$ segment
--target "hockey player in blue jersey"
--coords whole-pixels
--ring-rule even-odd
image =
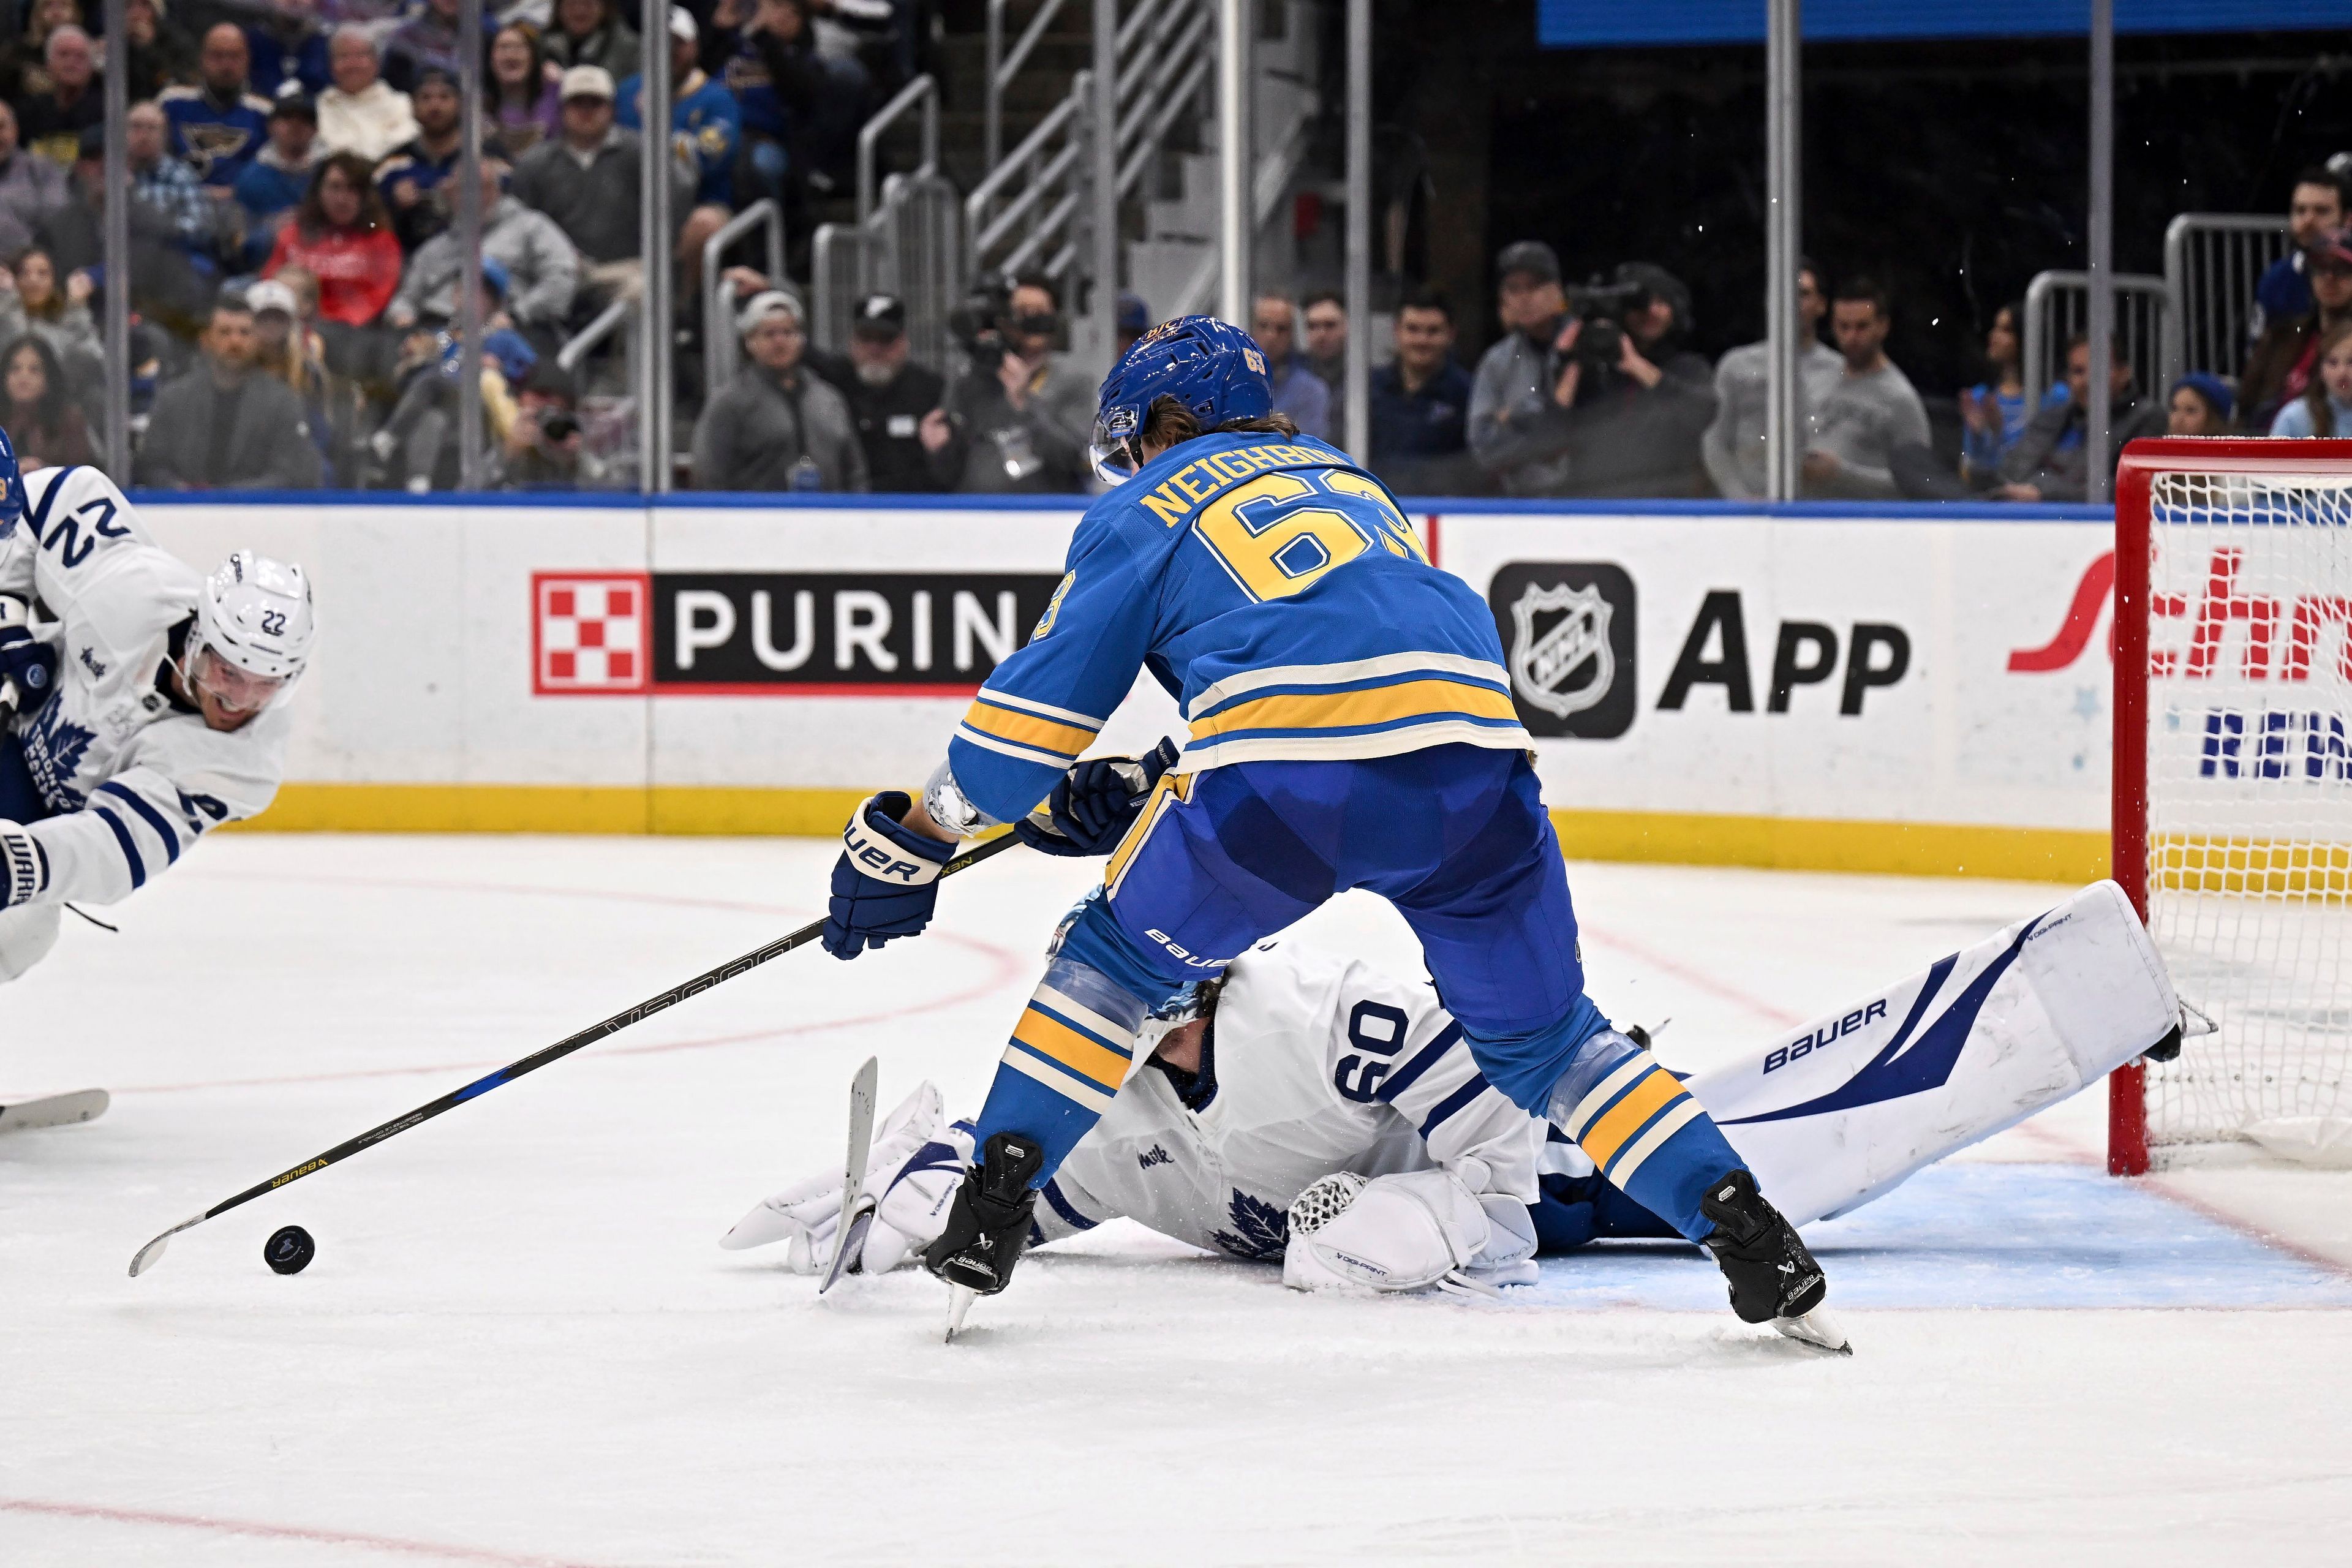
[[[1159,326],[1131,347],[1102,386],[1094,458],[1113,488],[1078,522],[1061,584],[1026,646],[995,669],[963,718],[920,801],[889,791],[859,806],[834,874],[824,945],[840,958],[923,930],[936,903],[936,876],[965,836],[1006,822],[1049,853],[1110,854],[1104,889],[1067,932],[1012,1035],[975,1130],[980,1156],[925,1262],[941,1279],[985,1295],[1003,1289],[1027,1239],[1035,1192],[1108,1107],[1134,1065],[1138,1029],[1173,994],[1350,887],[1379,892],[1403,915],[1487,1085],[1575,1139],[1610,1182],[1716,1255],[1739,1317],[1843,1346],[1817,1309],[1827,1292],[1822,1270],[1694,1098],[1586,996],[1562,854],[1545,811],[1489,610],[1465,583],[1431,565],[1400,509],[1379,482],[1273,412],[1263,355],[1243,332],[1206,317]],[[1180,754],[1168,741],[1143,760],[1079,759],[1142,668],[1176,698],[1191,730]]]

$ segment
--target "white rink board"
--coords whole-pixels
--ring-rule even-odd
[[[142,502],[142,516],[165,544],[201,563],[247,543],[301,560],[315,574],[324,626],[316,674],[303,693],[289,777],[296,784],[847,790],[916,784],[929,773],[985,662],[957,678],[950,610],[967,577],[972,606],[1000,610],[997,584],[1021,578],[1024,616],[1040,581],[1058,574],[1075,510],[1063,507],[676,504],[405,504]],[[1614,672],[1631,720],[1615,737],[1538,739],[1548,799],[1570,810],[2073,830],[2105,826],[2110,679],[2105,592],[2085,598],[2073,657],[2046,670],[2012,672],[2011,655],[2062,645],[2087,572],[2112,550],[2105,521],[1853,515],[1744,516],[1694,508],[1690,514],[1486,509],[1436,519],[1440,562],[1486,592],[1501,570],[1594,564],[1621,570],[1634,603],[1631,668]],[[899,679],[884,681],[844,626],[842,596],[816,605],[812,648],[788,684],[676,686],[679,668],[614,692],[535,691],[536,574],[604,574],[642,583],[662,607],[625,634],[653,644],[687,577],[712,574],[775,585],[772,654],[790,652],[792,584],[823,574],[852,599],[897,593],[901,639],[914,602],[929,605],[928,672],[901,643]],[[1694,685],[1678,710],[1659,703],[1708,595],[1738,595],[1753,711],[1735,711],[1724,679]],[[1793,688],[1785,712],[1769,712],[1776,646],[1792,622],[1828,627],[1837,656],[1825,679]],[[1894,628],[1869,653],[1884,676],[1894,634],[1908,647],[1901,677],[1861,689],[1859,714],[1843,713],[1856,625]],[[1105,738],[1127,750],[1180,727],[1173,706],[1147,679]],[[723,649],[698,651],[694,677],[751,644],[748,611]],[[675,629],[638,656],[681,654]],[[1591,686],[1591,663],[1565,672]]]

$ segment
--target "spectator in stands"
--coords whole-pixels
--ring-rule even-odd
[[[709,77],[697,65],[698,30],[693,16],[682,5],[673,5],[668,16],[672,68],[673,140],[679,163],[694,171],[690,208],[678,235],[677,252],[681,287],[698,288],[702,247],[731,217],[734,165],[740,137],[740,111],[730,91]],[[643,133],[642,73],[619,84],[616,120],[620,125]]]
[[[336,458],[338,428],[331,405],[330,375],[325,365],[323,342],[301,323],[301,306],[293,287],[280,279],[265,279],[252,284],[244,297],[255,321],[255,366],[261,374],[283,381],[300,401],[309,435],[320,454],[322,479],[331,485],[338,479]]]
[[[1990,482],[1999,472],[2000,459],[2021,437],[2032,412],[2025,406],[2022,342],[2023,303],[2013,301],[2000,308],[1988,331],[1984,353],[1990,373],[1989,380],[1961,393],[1959,401],[1964,427],[1961,471],[1964,481],[1978,489]],[[2063,399],[2065,390],[2062,386],[2047,389],[2044,400]]]
[[[14,336],[0,355],[0,427],[7,432],[23,468],[89,464],[96,460],[85,416],[70,395],[64,372],[50,347],[37,335]]]
[[[47,42],[51,33],[60,26],[84,25],[79,0],[33,0],[29,5],[6,7],[5,15],[14,19],[21,14],[21,29],[6,29],[12,35],[0,44],[0,98],[14,104],[30,94],[47,90],[52,82],[46,67]]]
[[[945,389],[941,376],[910,361],[904,302],[890,295],[873,294],[861,300],[852,316],[849,353],[845,356],[809,352],[807,364],[838,391],[846,403],[865,456],[870,488],[882,492],[919,492],[940,489],[920,437],[921,422],[940,410]]]
[[[2254,309],[2249,320],[2249,338],[2259,341],[2268,323],[2291,321],[2309,315],[2315,307],[2305,272],[2309,249],[2325,235],[2346,226],[2347,216],[2344,190],[2334,174],[2325,167],[2315,165],[2299,171],[2292,188],[2288,217],[2290,239],[2289,252],[2266,268],[2257,282]]]
[[[330,58],[332,85],[317,96],[320,140],[329,153],[353,153],[372,166],[416,136],[418,130],[410,99],[380,79],[377,45],[365,28],[348,24],[337,28],[330,39]]]
[[[278,97],[269,110],[268,142],[242,171],[236,184],[236,198],[247,213],[248,232],[272,245],[285,216],[299,205],[326,152],[318,145],[316,107],[307,96],[297,91]]]
[[[737,322],[747,358],[733,382],[712,396],[694,429],[695,484],[700,489],[770,491],[798,490],[863,491],[868,488],[866,459],[848,406],[841,394],[802,363],[805,342],[800,304],[787,292],[769,289],[748,302]]]
[[[190,84],[202,79],[199,52],[184,31],[161,14],[162,0],[126,0],[125,21],[129,67],[127,96],[131,99],[155,98],[171,86]]]
[[[387,156],[374,170],[374,180],[404,252],[411,253],[454,220],[454,209],[441,187],[463,157],[464,139],[458,79],[450,72],[434,65],[418,69],[410,96],[419,134]],[[499,157],[504,149],[486,139],[482,156]]]
[[[0,257],[14,256],[32,244],[44,220],[68,200],[66,175],[56,163],[21,149],[18,139],[18,124],[15,110],[0,101]]]
[[[253,314],[242,300],[224,299],[214,306],[199,364],[157,392],[135,468],[139,483],[163,489],[309,488],[317,486],[321,473],[320,455],[305,420],[300,400],[284,382],[255,370],[257,345]]]
[[[62,166],[70,166],[76,160],[80,132],[103,125],[104,95],[97,77],[95,47],[89,36],[80,26],[68,24],[49,32],[44,52],[48,88],[28,91],[15,103],[23,136],[29,147]]]
[[[486,89],[498,133],[509,155],[517,159],[557,133],[560,124],[561,94],[557,76],[550,76],[537,30],[526,24],[510,22],[498,29],[490,47],[490,70]]]
[[[1114,363],[1154,324],[1150,306],[1140,296],[1128,290],[1121,290],[1118,296],[1115,326]]]
[[[1930,435],[1923,403],[1905,374],[1887,357],[1883,347],[1891,327],[1891,303],[1885,290],[1866,278],[1853,278],[1837,288],[1832,305],[1832,330],[1844,364],[1834,388],[1809,416],[1809,443],[1801,468],[1808,495],[1850,499],[1894,499],[1901,495],[1892,474],[1892,454],[1897,447],[1929,444]]]
[[[2167,435],[2177,437],[2219,437],[2230,434],[2234,396],[2227,382],[2216,374],[2200,372],[2184,375],[2175,384],[2168,397]]]
[[[1331,437],[1329,389],[1295,353],[1296,310],[1290,300],[1278,294],[1261,294],[1253,308],[1252,335],[1265,355],[1276,412],[1288,416],[1303,434],[1328,440]]]
[[[1689,296],[1680,280],[1650,263],[1622,263],[1614,275],[1616,284],[1639,289],[1638,302],[1623,308],[1614,359],[1591,360],[1575,352],[1587,324],[1566,316],[1556,259],[1547,247],[1529,243],[1510,247],[1503,257],[1506,311],[1528,323],[1488,353],[1474,387],[1470,441],[1482,464],[1510,486],[1548,485],[1514,492],[1593,496],[1661,496],[1698,494],[1705,483],[1698,446],[1717,408],[1708,364],[1679,346],[1689,324]]]
[[[482,163],[482,256],[499,264],[507,277],[506,309],[514,324],[551,351],[555,333],[569,315],[579,284],[580,260],[570,240],[551,219],[505,192],[505,165],[487,157]],[[438,324],[455,317],[464,256],[454,226],[428,241],[409,261],[403,281],[385,315],[388,324],[403,329],[423,322]]]
[[[13,341],[28,335],[39,341],[57,363],[61,384],[80,402],[94,405],[104,371],[103,343],[89,305],[95,292],[90,275],[79,269],[60,280],[52,256],[40,248],[29,248],[16,258],[12,273],[0,268],[0,340]]]
[[[938,480],[950,488],[972,492],[1081,492],[1092,475],[1087,455],[1096,408],[1097,380],[1053,350],[1062,327],[1057,293],[1044,277],[1027,277],[1012,290],[998,326],[1006,350],[993,367],[975,365],[951,385],[942,416],[925,419],[919,432]]]
[[[1409,295],[1399,305],[1394,325],[1395,358],[1372,373],[1370,381],[1370,467],[1393,490],[1422,495],[1475,494],[1481,476],[1467,452],[1466,420],[1473,390],[1470,375],[1453,357],[1455,331],[1449,303],[1438,293],[1424,290]]]
[[[601,66],[572,66],[562,74],[562,136],[537,147],[517,165],[509,188],[516,199],[552,218],[582,255],[583,284],[596,300],[636,297],[642,286],[640,225],[641,153],[638,135],[614,124],[614,79]]]
[[[465,358],[462,329],[454,320],[438,333],[409,333],[394,376],[400,391],[390,418],[370,438],[370,450],[380,467],[371,478],[414,493],[464,488],[463,443],[457,438],[462,405],[459,390]],[[538,353],[509,324],[502,307],[508,281],[498,262],[484,261],[480,312],[483,327],[478,387],[484,457],[498,459],[521,415],[516,391],[540,362]],[[487,469],[478,478],[487,483],[496,477]]]
[[[1335,400],[1344,396],[1348,318],[1345,303],[1336,291],[1324,289],[1307,294],[1300,308],[1304,329],[1303,358],[1307,367],[1324,381]],[[1447,321],[1449,333],[1452,328],[1449,308]]]
[[[612,0],[554,0],[551,16],[552,26],[542,40],[547,58],[563,68],[594,65],[605,70],[615,81],[636,73],[640,68],[640,46],[637,35]]]
[[[241,226],[242,215],[229,204],[210,195],[193,168],[167,152],[169,128],[162,108],[151,100],[131,105],[126,117],[126,148],[134,197],[167,220],[177,246],[201,273],[213,272],[224,244],[233,239]]]
[[[1701,457],[1717,495],[1744,501],[1767,499],[1770,488],[1767,470],[1768,394],[1770,363],[1769,344],[1759,342],[1736,347],[1725,354],[1713,374],[1719,411],[1701,439]],[[1809,411],[1822,408],[1845,372],[1844,357],[1821,341],[1819,330],[1830,309],[1818,268],[1809,260],[1801,260],[1798,275],[1798,425],[1802,429]]]
[[[282,268],[298,265],[319,279],[320,317],[346,328],[365,328],[375,322],[399,286],[402,268],[401,249],[371,176],[371,165],[355,153],[334,153],[320,164],[300,207],[282,229],[263,274],[274,278]]]
[[[2090,353],[2086,334],[2077,334],[2068,342],[2066,364],[2067,399],[2045,403],[2001,463],[2002,483],[1990,492],[1995,499],[2022,501],[2080,502],[2087,498],[2086,412],[2090,399]],[[2110,466],[2119,460],[2124,445],[2135,438],[2166,433],[2167,411],[2151,401],[2144,405],[2132,395],[2132,370],[2117,352],[2114,354],[2108,377]]]
[[[602,488],[608,479],[605,463],[587,448],[577,410],[577,388],[571,375],[550,359],[542,359],[527,375],[519,392],[520,411],[502,445],[499,484],[502,489],[570,490]]]
[[[178,335],[192,336],[201,329],[213,289],[209,259],[200,268],[183,243],[180,210],[157,208],[134,188],[127,213],[131,244],[131,301],[133,309]],[[81,134],[79,154],[73,167],[68,203],[44,219],[38,237],[41,247],[56,259],[58,271],[66,276],[102,267],[105,258],[102,231],[107,192],[102,127],[89,126]],[[205,201],[190,174],[191,189],[200,207]],[[154,142],[160,146],[162,132],[157,129]]]
[[[459,40],[459,0],[425,0],[422,6],[386,37],[383,47],[384,72],[390,80],[413,95],[425,70],[443,71],[454,85],[460,72]]]
[[[739,35],[736,58],[730,61],[725,80],[741,105],[751,168],[761,186],[760,195],[826,195],[846,189],[852,180],[856,142],[871,100],[871,81],[859,61],[822,51],[811,16],[815,0],[757,0],[756,9]]]
[[[224,21],[205,35],[201,58],[202,85],[166,87],[156,100],[169,125],[171,151],[192,168],[203,183],[224,192],[233,189],[239,175],[267,142],[270,101],[251,92],[247,79],[251,57],[242,29]]]
[[[2313,298],[2313,308],[2304,315],[2270,321],[2250,354],[2240,380],[2238,404],[2242,427],[2255,434],[2265,433],[2282,407],[2305,393],[2315,369],[2317,342],[2326,331],[2342,321],[2352,320],[2352,229],[2340,228],[2321,233],[2305,252],[2305,277]]]
[[[2280,439],[2352,436],[2352,321],[2339,321],[2328,328],[2315,345],[2316,369],[2303,395],[2281,408],[2268,434]]]

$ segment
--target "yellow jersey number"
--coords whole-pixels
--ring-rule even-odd
[[[1195,530],[1239,584],[1256,600],[1266,601],[1300,594],[1328,573],[1354,561],[1377,542],[1393,556],[1427,563],[1428,558],[1412,527],[1378,483],[1364,476],[1339,468],[1266,472],[1224,493],[1200,513]],[[1371,502],[1380,522],[1370,530],[1355,517],[1321,502],[1331,496]]]

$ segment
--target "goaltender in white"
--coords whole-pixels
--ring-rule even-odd
[[[1676,1234],[1609,1184],[1611,1086],[1601,1084],[1580,1111],[1583,1146],[1547,1139],[1548,1130],[1487,1086],[1431,988],[1269,941],[1234,962],[1215,989],[1196,991],[1179,1016],[1151,1024],[1113,1106],[1043,1190],[1032,1245],[1061,1240],[1119,1215],[1201,1247],[1283,1262],[1285,1282],[1298,1287],[1480,1290],[1534,1279],[1533,1257],[1602,1236]],[[1687,1083],[1794,1225],[1838,1215],[1881,1195],[1926,1165],[2055,1103],[2144,1052],[2177,1049],[2180,1012],[2165,969],[2119,888],[2106,881],[1874,995]],[[945,1124],[938,1090],[924,1083],[876,1131],[866,1187],[885,1194],[853,1268],[880,1273],[915,1255],[938,1234],[971,1152],[967,1123]],[[721,1238],[730,1249],[789,1241],[788,1265],[807,1273],[830,1262],[843,1184],[838,1165],[766,1198]]]
[[[82,466],[18,475],[13,450],[0,441],[0,982],[19,978],[53,948],[67,901],[113,904],[171,866],[211,827],[263,811],[281,783],[288,729],[285,692],[302,673],[316,630],[310,587],[301,569],[240,550],[207,578],[156,544],[117,488],[99,470]]]

